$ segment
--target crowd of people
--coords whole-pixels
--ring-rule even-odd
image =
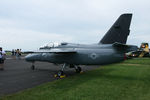
[[[11,53],[12,53],[12,56],[16,56],[17,57],[21,56],[21,49],[13,49]]]
[[[3,51],[2,47],[0,47],[0,70],[4,70],[4,62],[6,59],[6,53],[7,52]],[[14,59],[20,59],[21,55],[21,49],[13,49],[11,52],[11,56],[14,57],[16,58]]]
[[[17,58],[15,59],[20,59],[21,55],[21,49],[13,49],[11,53],[12,56],[15,57]]]

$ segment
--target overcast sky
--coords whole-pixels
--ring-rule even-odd
[[[129,44],[134,44],[139,46],[141,42],[146,42],[150,43],[150,0],[0,0],[0,45],[6,50],[11,50],[17,48],[22,48],[22,50],[35,50],[42,45],[49,42],[60,42],[83,43],[98,43],[111,26],[121,14],[126,13],[133,13],[133,16],[130,29],[131,30],[130,35],[127,42]]]

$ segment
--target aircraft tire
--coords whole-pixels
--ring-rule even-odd
[[[31,67],[32,70],[35,70],[35,66],[33,64]]]
[[[82,69],[80,68],[82,67],[77,67],[76,72],[76,73],[80,73]]]
[[[59,71],[57,74],[59,77],[65,74],[64,73],[63,71]]]

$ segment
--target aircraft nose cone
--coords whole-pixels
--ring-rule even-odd
[[[32,58],[32,54],[27,54],[29,55],[25,56],[25,60],[27,61],[31,61],[33,57]]]
[[[29,55],[25,56],[25,60],[30,62],[38,60],[36,59],[40,57],[37,57],[40,55],[38,54],[27,54]]]

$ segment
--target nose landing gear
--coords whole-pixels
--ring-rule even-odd
[[[31,68],[33,70],[35,70],[35,66],[33,61],[32,63]]]

